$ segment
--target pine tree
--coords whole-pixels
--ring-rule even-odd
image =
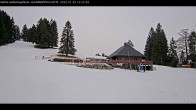
[[[164,31],[165,30],[162,30],[162,34],[161,39],[162,41],[160,46],[162,47],[161,52],[162,64],[165,65],[167,64],[167,57],[168,49],[168,45],[166,35]]]
[[[21,35],[21,37],[23,40],[23,41],[27,42],[28,40],[28,29],[26,23],[23,27]]]
[[[95,56],[101,56],[98,52]]]
[[[30,42],[35,43],[36,43],[37,37],[38,39],[37,29],[35,25],[33,23],[32,29],[31,27],[32,33],[31,32],[32,37],[32,41]]]
[[[52,37],[50,31],[51,31],[50,22],[45,18],[43,20],[44,22],[43,23],[44,29],[43,27],[44,33],[43,32],[44,35],[42,39],[44,40],[41,42],[45,42],[41,45],[44,45],[44,48],[46,45],[46,48],[50,48],[52,43],[51,38],[52,40]],[[45,28],[46,26],[46,30]],[[45,25],[45,26],[44,27],[44,25]]]
[[[55,20],[51,20],[50,23],[51,29],[50,33],[52,38],[51,39],[51,47],[58,47],[58,35],[57,24]]]
[[[155,35],[153,39],[152,54],[153,52],[152,57],[152,59],[155,64],[162,64],[160,63],[161,61],[160,57],[159,59],[160,53],[160,44],[159,46],[160,35],[159,37],[157,33],[160,33],[161,28],[160,25],[157,25],[156,32],[155,30]]]
[[[15,40],[20,40],[21,39],[20,30],[19,26],[15,25],[14,28],[14,32]]]
[[[0,10],[0,46],[5,44],[5,40],[7,36],[6,27],[5,28],[5,23],[4,20],[5,22],[5,17],[6,15],[4,11]]]
[[[49,27],[50,29],[49,25],[50,26],[49,22],[46,18],[42,19],[42,18],[38,21],[37,28],[37,33],[38,37],[36,41],[36,44],[38,44],[37,47],[42,48],[49,48],[51,43],[50,41],[51,37],[50,31]]]
[[[10,25],[9,32],[10,36],[9,34],[10,38],[10,41],[8,42],[12,43],[15,42],[15,28],[14,30],[15,26],[14,18],[12,17],[10,21]]]
[[[51,19],[50,23],[45,17],[43,20],[41,17],[39,21],[38,21],[36,30],[37,34],[35,34],[34,41],[37,45],[36,47],[45,48],[57,47],[58,45],[58,33],[56,21],[52,19]],[[34,29],[35,31],[35,28]]]
[[[152,58],[152,51],[153,41],[152,41],[155,33],[153,28],[151,27],[150,31],[148,35],[148,36],[145,47],[144,55],[145,55],[147,60],[151,60]]]
[[[170,45],[168,51],[169,49],[168,56],[168,61],[167,61],[169,66],[176,67],[178,62],[178,58],[176,50],[177,48],[176,42],[172,36],[171,42],[170,40]]]
[[[159,22],[157,25],[157,27],[155,33],[155,35],[152,40],[153,42],[152,51],[153,55],[152,53],[152,59],[155,64],[162,65],[166,65],[167,59],[168,47],[167,40],[164,30],[163,30],[161,25],[160,24]]]
[[[129,39],[127,43],[126,44],[132,47],[134,47],[133,42]]]
[[[13,17],[11,18],[5,11],[1,10],[0,11],[0,45],[4,45],[9,43],[13,43],[15,41],[14,34],[15,29],[14,31],[14,25],[15,23]]]
[[[35,43],[35,40],[37,36],[37,33],[35,25],[33,23],[33,25],[30,29],[29,27],[27,40],[29,42]]]
[[[196,54],[196,32],[193,31],[193,33],[192,31],[188,39],[189,41],[189,45],[188,43],[189,49],[189,53],[192,54]]]
[[[63,30],[63,32],[61,36],[62,37],[60,42],[61,44],[60,48],[58,49],[60,50],[59,53],[66,54],[67,57],[69,55],[67,54],[75,55],[76,50],[77,51],[74,46],[74,36],[71,24],[69,21],[67,21]]]
[[[105,54],[103,52],[101,56],[104,57],[105,57]]]
[[[41,28],[42,30],[41,24],[43,21],[41,17],[37,23],[36,28],[37,28],[36,33],[37,31],[37,37],[35,39],[35,43],[38,45],[40,45],[41,41],[41,36],[39,35],[42,35]]]
[[[189,47],[189,54],[188,58],[191,60],[193,61],[191,62],[196,62],[196,32],[193,31],[193,33],[192,31],[188,39],[189,43],[188,45]]]
[[[181,51],[180,59],[180,63],[185,64],[187,64],[185,56],[185,52],[183,51]]]
[[[32,37],[33,39],[32,35],[33,31],[32,33],[32,28],[31,27],[28,29],[27,38],[26,42],[32,42]]]

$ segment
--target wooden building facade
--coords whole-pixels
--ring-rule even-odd
[[[107,63],[112,65],[115,66],[119,66],[119,64],[122,68],[131,69],[135,69],[135,71],[138,67],[138,65],[145,65],[146,69],[149,70],[153,70],[153,62],[151,61],[146,60],[145,61],[146,57],[138,51],[134,49],[134,48],[129,45],[125,43],[124,44],[124,45],[118,49],[109,56],[108,55],[108,59],[109,59]]]

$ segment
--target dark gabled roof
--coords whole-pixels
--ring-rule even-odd
[[[138,51],[134,49],[134,48],[129,45],[128,46],[125,42],[124,46],[123,46],[118,49],[113,53],[109,56],[107,57],[109,58],[117,56],[133,56],[142,57],[146,57]]]

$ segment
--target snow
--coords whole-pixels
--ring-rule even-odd
[[[89,56],[86,58],[96,59],[100,59],[105,60],[106,58],[107,57],[99,56]]]
[[[12,44],[0,47],[0,103],[196,103],[196,69],[186,68],[173,68],[161,66],[156,66],[156,71],[138,72],[131,70],[118,69],[116,68],[113,70],[100,70],[96,69],[80,68],[73,65],[65,65],[64,63],[50,62],[41,59],[35,60],[35,56],[49,56],[57,53],[58,49],[35,49],[32,44],[19,41]]]

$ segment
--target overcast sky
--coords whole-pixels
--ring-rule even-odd
[[[64,26],[66,21],[70,21],[72,25],[74,32],[75,36],[75,46],[78,51],[76,54],[83,55],[94,55],[97,53],[104,53],[109,55],[121,46],[130,39],[132,40],[135,49],[143,53],[149,31],[152,26],[155,30],[157,23],[160,23],[165,31],[168,41],[168,45],[172,36],[176,39],[180,36],[177,33],[182,29],[186,28],[191,30],[196,28],[196,7],[167,7],[169,6],[161,7],[114,7],[67,7],[61,7],[63,6],[55,7],[48,7],[44,6],[34,7],[31,6],[27,7],[7,7],[2,7],[1,5],[0,9],[6,11],[10,16],[14,17],[15,22],[21,29],[25,23],[30,28],[33,24],[37,24],[37,21],[41,18],[47,18],[48,20],[52,19],[56,20],[58,28],[59,36],[60,38]]]

